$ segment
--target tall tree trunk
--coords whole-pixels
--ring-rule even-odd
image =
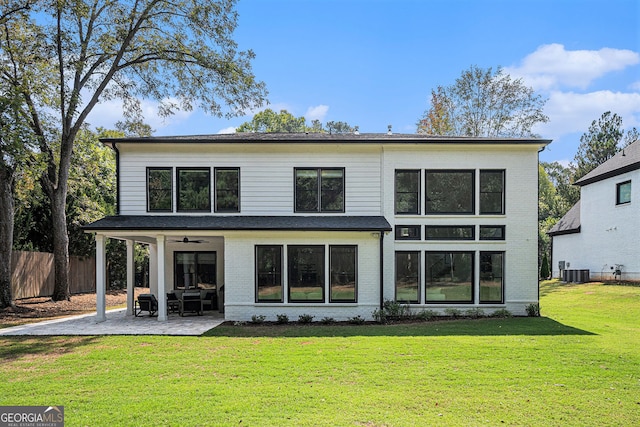
[[[12,267],[12,255],[14,216],[13,185],[13,170],[3,165],[0,165],[0,308],[8,307],[13,305],[11,281]]]
[[[60,183],[57,188],[53,191],[51,196],[53,248],[55,273],[54,278],[54,288],[52,300],[59,301],[70,299],[69,280],[69,242],[66,215],[66,183]]]

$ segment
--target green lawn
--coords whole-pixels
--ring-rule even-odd
[[[226,425],[259,426],[384,426],[446,425],[460,426],[503,425],[532,426],[640,426],[640,287],[593,284],[567,286],[547,283],[542,288],[541,308],[544,317],[447,321],[416,324],[345,326],[270,326],[220,327],[203,337],[88,337],[0,338],[0,405],[64,405],[66,426]]]

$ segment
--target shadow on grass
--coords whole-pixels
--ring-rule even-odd
[[[515,318],[497,318],[449,320],[415,323],[376,324],[352,325],[346,324],[324,325],[305,325],[293,324],[281,325],[277,324],[257,325],[248,324],[244,325],[223,324],[206,332],[201,336],[208,337],[338,337],[361,336],[475,336],[500,336],[521,335],[542,336],[565,335],[595,335],[594,333],[565,325],[546,317],[519,317]]]
[[[99,337],[93,336],[76,337],[66,336],[2,336],[0,339],[0,363],[11,361],[27,356],[32,357],[41,357],[45,358],[50,357],[54,358],[64,354],[69,353],[80,347],[93,344]]]

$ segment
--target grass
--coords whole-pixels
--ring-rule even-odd
[[[201,337],[0,337],[0,405],[65,405],[65,425],[178,425],[321,426],[507,425],[530,426],[550,425],[603,426],[640,425],[640,287],[589,284],[567,286],[548,281],[541,288],[542,317],[445,321],[410,324],[348,326],[334,325],[223,326]]]

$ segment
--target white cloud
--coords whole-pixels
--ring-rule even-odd
[[[218,130],[217,134],[231,134],[235,133],[237,128],[232,126]]]
[[[323,122],[329,109],[329,106],[323,104],[315,106],[309,107],[304,115],[307,120],[311,121],[316,119]]]
[[[116,122],[124,120],[123,112],[123,104],[121,100],[108,100],[95,105],[88,117],[87,122],[93,127],[103,127],[109,129],[113,129]],[[189,111],[177,110],[173,115],[166,117],[162,117],[158,115],[158,102],[149,100],[141,100],[141,107],[145,122],[153,129],[157,130],[171,125],[175,125],[186,121],[192,115],[193,111]],[[168,102],[172,102],[179,105],[178,101],[174,99],[167,99]]]
[[[640,63],[640,54],[630,50],[607,48],[603,48],[599,50],[579,50],[569,51],[561,44],[541,45],[536,51],[526,56],[519,66],[505,68],[505,72],[514,77],[521,77],[536,90],[551,90],[561,86],[585,89],[596,79],[610,72],[621,70],[627,67]]]
[[[599,119],[604,112],[609,111],[617,114],[623,118],[623,124],[626,129],[640,125],[640,93],[627,93],[607,91],[599,91],[581,94],[581,93],[555,91],[551,93],[545,107],[545,112],[550,118],[549,122],[538,126],[534,131],[545,137],[556,139],[563,135],[575,132],[585,133],[593,120]]]

